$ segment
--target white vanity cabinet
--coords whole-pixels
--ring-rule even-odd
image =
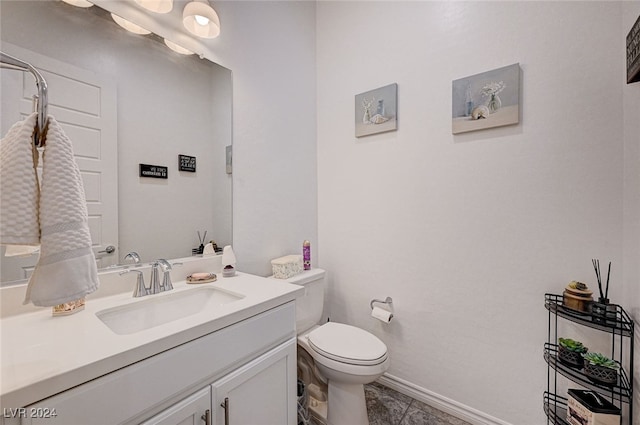
[[[296,341],[293,339],[255,359],[192,395],[170,407],[141,424],[144,425],[296,425],[296,386],[290,383],[295,382],[296,366]]]
[[[55,412],[55,417],[38,417],[4,418],[4,424],[90,425],[137,424],[206,424],[202,417],[210,410],[211,424],[225,425],[225,411],[221,405],[227,399],[228,425],[296,425],[296,358],[295,303],[290,301],[202,336],[124,367],[26,407],[26,412],[38,412],[40,408]]]
[[[208,419],[210,423],[211,411],[211,395],[210,386],[205,388],[170,407],[160,413],[147,421],[144,422],[140,425],[198,425],[205,424]]]
[[[290,385],[296,382],[296,339],[286,343],[215,382],[211,387],[213,410],[213,425],[297,425],[296,403],[297,403],[296,385]]]

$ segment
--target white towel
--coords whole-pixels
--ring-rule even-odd
[[[39,245],[35,246],[23,245],[6,245],[5,257],[28,257],[35,254],[39,252],[40,247]]]
[[[32,141],[32,136],[36,123],[37,114],[33,113],[24,120],[13,125],[5,137],[0,142],[0,243],[7,245],[32,245],[35,251],[40,243],[40,229],[38,221],[38,212],[39,190],[36,171],[37,161],[37,153]],[[19,252],[23,248],[16,247]]]
[[[74,157],[71,143],[54,117],[49,115],[43,159],[42,183],[40,189],[39,210],[22,212],[36,215],[39,219],[41,248],[39,260],[30,278],[24,303],[30,302],[38,306],[52,306],[79,299],[95,291],[98,287],[97,268],[92,246],[88,223],[88,216],[82,179]],[[29,147],[33,143],[29,139]],[[27,167],[32,164],[22,164]],[[4,217],[4,204],[2,213]],[[25,243],[18,241],[14,243]]]

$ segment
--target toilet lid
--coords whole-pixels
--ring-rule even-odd
[[[362,329],[352,326],[344,324],[332,322],[328,322],[309,333],[308,338],[311,347],[320,354],[331,359],[345,363],[360,365],[367,365],[378,364],[384,361],[387,356],[387,347],[382,341],[372,334]]]

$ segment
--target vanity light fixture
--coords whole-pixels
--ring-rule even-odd
[[[111,13],[111,16],[115,22],[123,28],[130,32],[141,35],[146,35],[151,33],[151,31],[145,29],[115,14]]]
[[[173,6],[173,0],[135,0],[136,3],[145,9],[157,13],[168,13],[172,10]]]
[[[165,39],[164,40],[165,45],[175,52],[180,54],[187,55],[191,55],[195,53],[183,47],[182,47],[175,43],[169,40]]]
[[[77,7],[86,8],[93,6],[93,3],[90,2],[86,0],[61,0],[66,3]]]
[[[187,4],[183,11],[183,23],[186,29],[194,35],[203,38],[214,38],[220,35],[220,21],[218,16],[214,9],[210,6],[206,0],[193,0]]]

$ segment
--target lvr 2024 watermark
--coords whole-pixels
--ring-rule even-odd
[[[41,419],[54,418],[58,415],[55,408],[3,408],[3,418],[39,418]]]

